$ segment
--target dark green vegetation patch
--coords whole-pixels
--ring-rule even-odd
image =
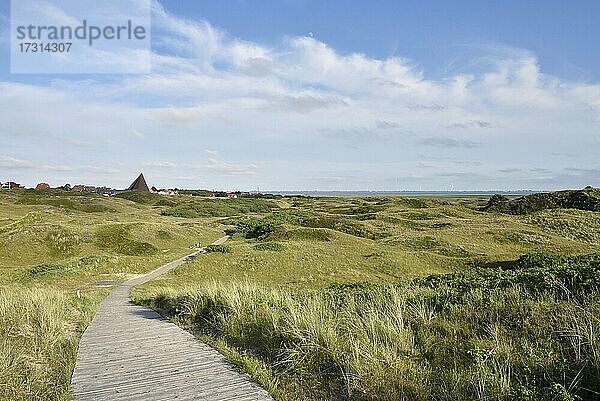
[[[204,249],[205,253],[223,253],[223,254],[227,253],[231,253],[231,248],[227,245],[211,245],[213,244],[206,246]]]
[[[308,240],[312,236],[317,240],[325,240],[326,233],[319,233],[319,229],[328,229],[359,237],[370,239],[384,238],[387,234],[379,230],[374,230],[370,228],[359,219],[353,219],[336,215],[328,215],[324,213],[293,209],[291,210],[277,211],[261,219],[245,219],[238,222],[236,228],[237,232],[249,239],[254,238],[264,239],[272,235],[276,238],[281,239],[285,239],[286,235],[289,235],[289,239],[294,239],[294,234],[290,234],[293,230],[285,229],[280,228],[284,226],[298,226],[313,230],[304,230],[296,231],[299,240],[303,234]],[[355,217],[360,217],[364,215],[359,215]]]
[[[42,264],[32,267],[29,271],[30,277],[37,277],[52,274],[79,273],[92,271],[102,265],[115,261],[116,257],[104,256],[87,256],[74,260],[66,261],[62,263],[50,264]]]
[[[437,287],[444,286],[455,289],[461,292],[470,291],[476,288],[481,289],[505,289],[517,285],[530,292],[552,290],[559,296],[567,298],[572,294],[589,293],[598,289],[600,282],[600,254],[566,256],[543,253],[535,253],[522,256],[516,261],[483,264],[472,269],[444,275],[433,275],[423,279],[416,280],[417,284],[429,287]]]
[[[491,197],[488,203],[482,210],[518,215],[528,214],[548,209],[566,208],[600,212],[600,189],[589,187],[582,190],[572,190],[544,193],[538,193],[511,200],[501,195],[495,195]]]
[[[325,242],[330,241],[331,235],[326,229],[311,228],[282,226],[277,228],[273,233],[269,235],[269,240],[292,241],[318,241]]]

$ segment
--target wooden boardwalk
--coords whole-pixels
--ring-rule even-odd
[[[126,282],[114,289],[100,305],[94,319],[82,336],[75,369],[71,380],[73,397],[76,401],[99,400],[142,400],[146,401],[165,400],[200,400],[221,401],[272,400],[268,393],[252,381],[249,376],[238,373],[222,355],[207,345],[198,341],[189,333],[172,324],[150,309],[132,304],[129,297],[129,292],[132,286],[143,283],[179,266],[197,255],[192,254],[164,266],[144,276]],[[214,243],[221,244],[229,238],[224,237]]]

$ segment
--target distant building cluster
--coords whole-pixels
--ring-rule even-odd
[[[200,190],[180,190],[176,188],[165,188],[159,189],[154,186],[149,187],[142,172],[126,190],[119,190],[103,186],[94,186],[79,184],[71,186],[69,183],[58,187],[52,188],[47,182],[39,182],[34,189],[38,191],[51,190],[59,190],[95,194],[105,196],[112,196],[122,192],[127,192],[131,191],[152,193],[153,194],[170,196],[180,194],[217,198],[226,198],[233,199],[249,197],[256,198],[278,197],[273,195],[263,194],[256,192],[244,192],[238,191],[232,192]],[[11,189],[24,189],[24,186],[13,181],[9,181],[4,183],[0,182],[2,189],[10,190]]]
[[[24,186],[15,182],[11,181],[7,181],[9,182],[0,183],[2,189],[11,189],[24,188]]]
[[[81,185],[81,184],[72,186],[68,183],[62,186],[52,188],[48,183],[42,182],[38,183],[34,189],[40,191],[53,189],[58,190],[79,192],[84,193],[90,193],[102,195],[106,196],[110,196],[115,195],[118,191],[115,189],[103,186],[98,186]],[[2,189],[10,190],[13,189],[24,189],[26,188],[22,185],[13,181],[9,181],[4,183],[0,183]]]
[[[71,191],[90,193],[98,194],[105,196],[111,196],[115,195],[118,191],[112,188],[102,186],[100,187],[84,185],[76,185],[71,188]],[[63,188],[67,186],[67,183]]]
[[[149,192],[161,195],[176,195],[178,194],[178,190],[176,189],[158,189],[154,186],[150,188]]]

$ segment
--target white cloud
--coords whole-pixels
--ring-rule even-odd
[[[254,175],[257,173],[258,167],[256,164],[239,164],[226,162],[213,158],[208,158],[207,162],[196,167],[206,172],[225,175],[231,175],[235,176],[240,175],[242,176],[247,175]]]
[[[154,161],[152,162],[148,162],[144,164],[145,166],[150,167],[165,168],[172,169],[177,168],[177,164],[174,163],[169,161]]]
[[[595,169],[600,135],[600,85],[567,81],[545,74],[538,60],[531,53],[507,48],[491,49],[483,70],[476,72],[459,72],[438,80],[428,79],[416,63],[400,58],[377,59],[358,53],[343,54],[313,37],[288,38],[274,48],[234,38],[205,21],[192,21],[173,16],[155,2],[153,38],[157,44],[153,60],[153,74],[127,76],[104,81],[67,79],[38,84],[0,82],[0,120],[0,139],[9,139],[11,157],[36,160],[35,166],[62,166],[67,159],[72,166],[107,165],[119,160],[127,165],[111,170],[114,174],[139,170],[140,165],[168,169],[178,176],[190,177],[185,166],[194,165],[209,176],[241,177],[239,182],[232,178],[229,185],[239,185],[249,178],[265,180],[279,187],[301,185],[304,167],[322,161],[378,165],[363,182],[387,185],[398,173],[387,166],[402,160],[402,177],[423,176],[417,164],[425,159],[445,158],[466,163],[462,172],[474,174],[485,170],[492,181],[500,169],[548,167],[557,160],[543,157],[558,152],[579,154],[572,168]],[[206,150],[203,163],[196,160],[203,149],[222,149],[223,156],[213,150]],[[284,159],[286,170],[266,168]],[[313,177],[340,177],[337,171],[329,175],[316,171]],[[532,154],[539,155],[536,166],[526,165]],[[24,109],[37,111],[27,119],[22,118]],[[19,165],[14,161],[0,159],[0,165]],[[102,174],[96,170],[78,167],[78,171]],[[210,186],[222,182],[201,177]],[[117,144],[112,138],[126,131]],[[431,182],[441,182],[439,176],[430,176]],[[253,160],[248,162],[228,162],[223,160]],[[34,151],[40,145],[46,153]]]
[[[34,162],[26,160],[23,160],[8,156],[0,156],[0,167],[11,170],[32,169],[43,171],[64,172],[72,171],[73,169],[71,167],[63,165],[56,165],[38,164]]]
[[[133,137],[140,138],[144,138],[144,134],[138,130],[136,129],[132,129],[130,132],[130,133]]]
[[[34,166],[31,162],[18,159],[13,157],[7,156],[0,156],[0,167],[8,169],[21,169],[30,168]]]

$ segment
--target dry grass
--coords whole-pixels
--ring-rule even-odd
[[[76,359],[79,337],[91,319],[98,303],[107,292],[102,290],[80,294],[79,298],[75,294],[53,289],[35,287],[31,288],[0,288],[0,367],[0,400],[68,400],[70,378]]]

